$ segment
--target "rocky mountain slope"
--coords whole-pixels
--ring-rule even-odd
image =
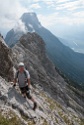
[[[25,64],[31,75],[31,83],[33,87],[32,87],[31,91],[38,104],[38,107],[36,111],[32,111],[32,106],[33,106],[32,102],[27,99],[24,99],[21,94],[19,89],[18,86],[14,89],[11,82],[6,82],[1,76],[0,79],[0,124],[3,125],[53,125],[83,125],[84,123],[84,93],[79,91],[72,87],[68,86],[68,85],[64,80],[57,72],[54,65],[53,64],[49,59],[46,54],[45,48],[45,44],[43,40],[40,36],[35,33],[29,33],[22,36],[19,41],[12,49],[12,58],[14,67],[17,68],[18,62],[23,61]],[[4,46],[9,49],[5,44]]]
[[[0,38],[0,76],[3,76],[1,77],[8,79],[6,80],[11,80],[13,76],[13,68],[12,57],[12,53],[11,55],[12,52],[5,43],[5,42],[1,36]]]
[[[24,13],[21,18],[21,20],[24,26],[25,30],[23,31],[21,28],[21,26],[15,30],[14,28],[8,32],[5,39],[7,44],[12,47],[14,46],[16,42],[18,42],[19,39],[22,35],[23,34],[27,32],[35,32],[37,33],[43,38],[46,45],[46,47],[47,53],[50,58],[54,63],[57,69],[58,68],[64,75],[64,76],[75,82],[75,84],[80,84],[83,88],[84,78],[83,76],[84,72],[84,63],[83,65],[84,60],[84,56],[83,54],[79,54],[75,52],[68,47],[62,44],[59,39],[55,36],[48,30],[41,25],[35,13]],[[20,29],[22,30],[19,30]]]
[[[44,40],[43,42],[42,38],[35,33],[28,33],[27,35],[23,35],[18,43],[12,48],[14,53],[14,59],[17,65],[17,62],[22,61],[24,62],[27,68],[30,72],[31,76],[31,80],[33,84],[37,84],[37,83],[46,91],[51,94],[53,98],[57,100],[59,102],[67,107],[69,106],[77,110],[79,111],[77,112],[83,111],[83,110],[82,106],[84,105],[83,102],[84,101],[82,93],[77,95],[79,95],[79,97],[77,97],[76,93],[69,88],[67,83],[64,80],[57,72],[55,69],[55,67],[51,61],[49,59],[46,54]],[[81,104],[81,109],[80,107]],[[73,101],[74,103],[72,103]],[[73,104],[75,103],[75,105]]]
[[[18,87],[15,89],[11,87],[10,83],[7,83],[4,79],[0,77],[0,92],[2,93],[0,97],[0,124],[3,125],[37,125],[82,125],[84,124],[84,120],[83,117],[80,118],[76,111],[69,107],[67,109],[65,106],[61,105],[50,96],[49,93],[44,92],[44,90],[39,86],[35,86],[37,87],[32,88],[32,92],[35,99],[37,100],[38,106],[37,110],[34,112],[32,109],[32,104],[28,99],[24,99],[20,93]]]

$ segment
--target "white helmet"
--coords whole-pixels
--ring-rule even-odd
[[[24,63],[22,62],[20,62],[18,66],[21,67],[19,66],[23,66],[24,68]]]

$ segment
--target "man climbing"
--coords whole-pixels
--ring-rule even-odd
[[[21,90],[21,92],[24,96],[24,97],[28,96],[26,97],[31,100],[34,104],[33,110],[35,111],[37,107],[37,104],[33,97],[30,95],[30,75],[28,71],[28,70],[25,69],[24,64],[25,63],[21,62],[19,64],[19,68],[15,75],[14,83],[13,87],[15,87],[17,82],[18,82],[20,90]]]

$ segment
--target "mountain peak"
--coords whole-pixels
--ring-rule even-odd
[[[27,12],[23,13],[22,17],[25,16],[35,16],[36,18],[36,13],[32,12]]]
[[[41,25],[37,17],[36,13],[32,12],[27,12],[29,13],[24,13],[21,18],[22,21],[28,29],[30,28],[34,28],[35,29],[37,27],[41,27]]]

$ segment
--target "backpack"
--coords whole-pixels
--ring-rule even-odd
[[[26,71],[24,70],[25,79],[25,83],[27,83],[28,82],[27,75]],[[18,78],[19,72],[19,71],[18,69],[16,76],[16,78]],[[19,80],[18,81],[19,83]]]

